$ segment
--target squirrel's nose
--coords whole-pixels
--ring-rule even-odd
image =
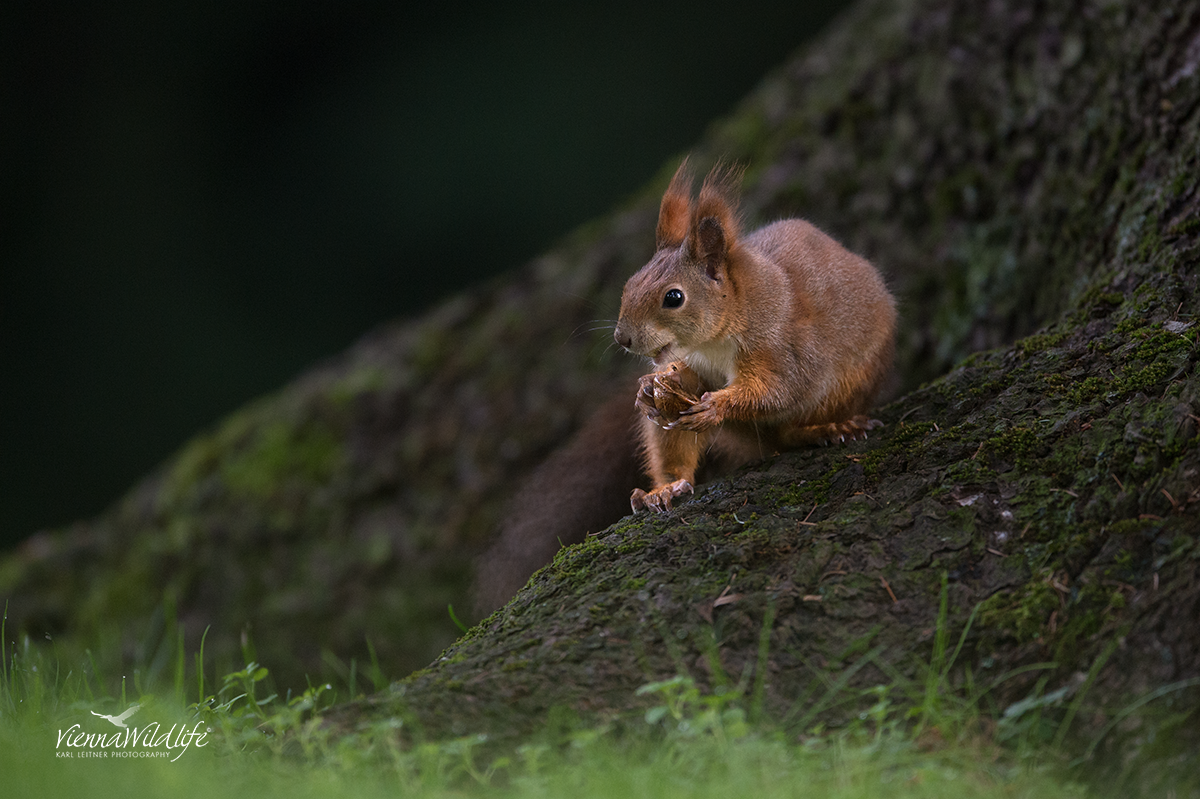
[[[618,327],[614,329],[614,341],[622,347],[628,350],[632,344],[632,339],[630,335],[625,332],[618,326]]]

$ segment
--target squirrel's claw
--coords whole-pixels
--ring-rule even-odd
[[[680,412],[680,417],[666,429],[685,430],[695,432],[700,432],[719,425],[724,420],[724,415],[719,406],[718,398],[711,392],[706,392],[699,400],[688,408]]]
[[[834,443],[844,444],[850,441],[867,440],[868,432],[883,426],[881,421],[858,415],[844,422],[832,423],[825,427],[826,433],[823,445]]]
[[[636,513],[644,509],[660,513],[672,510],[672,503],[674,499],[685,494],[694,494],[694,488],[690,481],[682,479],[656,488],[649,493],[635,487],[630,498],[632,511]]]
[[[644,376],[640,382],[638,391],[635,398],[635,407],[640,413],[653,420],[661,415],[655,403],[652,381],[648,381]]]

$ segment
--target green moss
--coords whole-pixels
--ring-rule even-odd
[[[903,453],[924,452],[925,439],[932,433],[939,432],[935,422],[902,422],[887,431],[876,445],[857,458],[866,475],[875,475],[882,464]]]
[[[1139,369],[1132,369],[1126,370],[1118,384],[1119,390],[1123,392],[1130,392],[1148,389],[1164,381],[1172,371],[1171,365],[1160,361],[1157,361]]]
[[[1127,337],[1154,330],[1145,326],[1145,316],[1136,311],[1117,323],[1114,332]]]
[[[388,385],[389,375],[385,370],[377,366],[367,366],[351,371],[329,387],[325,395],[332,404],[338,407],[344,407],[349,405],[358,397],[364,394],[380,391]]]
[[[1030,468],[1036,459],[1041,442],[1036,432],[1029,427],[1018,426],[1009,429],[998,435],[990,437],[983,442],[982,452],[1008,460],[1012,460],[1019,469],[1026,470]]]
[[[627,537],[619,543],[616,548],[617,553],[628,554],[636,552],[644,548],[648,545],[648,541],[644,538],[638,537]]]
[[[816,504],[824,504],[828,499],[833,477],[844,466],[840,464],[815,479],[806,481],[787,487],[779,498],[779,504],[791,506],[806,507]],[[733,522],[731,515],[727,521]]]
[[[1056,627],[1054,639],[1054,652],[1057,659],[1068,660],[1073,659],[1080,647],[1103,629],[1104,625],[1113,619],[1116,614],[1125,604],[1125,598],[1121,591],[1098,583],[1083,583],[1074,587],[1065,602],[1065,606],[1056,619]]]
[[[1142,326],[1128,333],[1129,338],[1144,340],[1132,354],[1132,362],[1124,368],[1116,386],[1117,391],[1125,393],[1147,390],[1160,384],[1181,369],[1194,346],[1196,331],[1192,328],[1181,335],[1159,328]]]
[[[1037,353],[1058,345],[1066,338],[1066,332],[1058,332],[1032,335],[1016,342],[1014,346],[1020,354],[1027,355]]]
[[[1041,379],[1043,383],[1051,392],[1060,394],[1067,390],[1070,385],[1074,382],[1064,374],[1055,372],[1042,375]]]
[[[1165,355],[1189,351],[1195,340],[1195,329],[1190,329],[1181,334],[1171,332],[1167,330],[1158,330],[1143,328],[1146,340],[1138,348],[1135,352],[1135,357],[1144,360],[1152,360]]]
[[[582,543],[561,547],[551,563],[533,575],[531,581],[536,580],[542,572],[548,572],[569,585],[576,586],[588,580],[592,573],[594,559],[608,550],[608,546],[600,541],[599,537],[588,537]],[[634,536],[629,536],[626,540],[637,540]],[[631,552],[640,547],[626,551]]]
[[[1150,224],[1139,243],[1137,257],[1144,261],[1149,261],[1162,250],[1162,240],[1157,225]]]
[[[160,494],[162,505],[174,504],[188,495],[199,482],[218,471],[221,460],[248,438],[260,424],[268,411],[268,407],[260,402],[230,416],[212,433],[204,434],[192,439],[176,457]]]
[[[879,476],[882,466],[905,454],[918,455],[925,450],[925,439],[939,429],[934,422],[901,422],[885,434],[874,447],[865,451],[857,460],[864,470],[864,475],[870,478]]]
[[[298,482],[309,485],[326,483],[342,463],[343,453],[341,440],[334,432],[322,426],[311,424],[298,427],[285,421],[275,421],[258,430],[245,448],[220,462],[220,473],[229,490],[257,498],[267,498],[284,486]]]
[[[948,491],[949,486],[955,484],[972,484],[988,482],[996,478],[997,472],[980,459],[968,459],[957,461],[948,465],[945,474],[946,484],[942,487]]]
[[[1045,569],[1038,577],[1012,591],[995,594],[982,602],[979,609],[979,619],[981,626],[1005,631],[1016,639],[1019,644],[1030,642],[1041,636],[1051,614],[1060,607],[1059,593],[1052,585],[1052,573]]]
[[[1077,405],[1087,403],[1107,390],[1108,384],[1097,376],[1090,376],[1074,384],[1067,394],[1068,400]]]
[[[608,530],[608,534],[615,535],[619,537],[623,537],[642,528],[642,521],[635,515],[631,515],[612,525]],[[593,536],[589,540],[596,541],[600,536]]]

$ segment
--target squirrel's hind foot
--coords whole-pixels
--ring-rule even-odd
[[[857,415],[846,421],[799,427],[785,433],[786,442],[789,446],[843,444],[852,440],[867,439],[867,432],[884,426],[881,421],[862,415]]]
[[[630,499],[632,511],[635,513],[644,509],[660,513],[670,511],[674,499],[685,494],[694,493],[694,488],[691,482],[681,479],[656,488],[650,492],[635,488],[632,493]]]

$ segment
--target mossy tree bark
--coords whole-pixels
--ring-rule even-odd
[[[1195,727],[1200,677],[1197,414],[1196,339],[1200,129],[1200,9],[1186,3],[864,2],[760,87],[692,153],[699,172],[719,158],[745,161],[747,221],[804,215],[878,264],[902,300],[898,400],[878,413],[888,426],[865,444],[787,454],[713,485],[669,516],[636,516],[562,553],[506,607],[392,691],[340,711],[342,722],[405,714],[434,736],[484,731],[513,735],[536,727],[554,704],[596,713],[630,708],[639,684],[686,669],[703,682],[755,674],[768,711],[808,713],[814,688],[854,667],[852,686],[916,676],[930,655],[944,574],[956,630],[979,608],[962,658],[980,681],[1032,663],[1055,663],[1002,683],[998,702],[1064,686],[1098,708],[1164,685],[1178,725]],[[103,617],[140,631],[164,595],[172,598],[191,642],[212,622],[210,645],[236,652],[236,627],[252,622],[259,651],[287,657],[295,673],[320,669],[320,645],[348,658],[368,634],[387,664],[414,667],[452,637],[442,618],[446,602],[464,603],[469,564],[518,482],[634,365],[604,354],[606,333],[579,333],[595,316],[615,314],[621,284],[651,252],[657,197],[674,164],[644,194],[519,273],[463,296],[417,322],[386,330],[194,443],[104,518],[71,531],[42,535],[2,565],[0,579],[24,628],[76,631]]]
[[[849,686],[919,681],[934,649],[942,579],[946,579],[952,630],[974,619],[961,660],[1001,703],[1062,688],[1063,705],[1112,711],[1124,700],[1168,685],[1175,744],[1194,747],[1200,672],[1197,412],[1196,339],[1200,126],[1200,11],[1108,3],[1045,6],[929,2],[865,4],[763,87],[732,120],[714,130],[703,152],[745,159],[752,218],[799,212],[822,223],[890,272],[908,317],[900,369],[907,381],[934,376],[969,350],[994,346],[880,411],[887,427],[867,444],[787,454],[718,483],[668,516],[638,515],[561,554],[514,599],[431,666],[347,715],[406,714],[439,736],[481,731],[502,735],[533,729],[559,704],[585,713],[636,707],[637,686],[684,670],[708,686],[754,674],[766,707],[784,718],[818,708],[826,686],[854,670]],[[1078,712],[1075,734],[1098,730],[1109,716]],[[1001,681],[999,677],[1038,663],[1047,665]]]

